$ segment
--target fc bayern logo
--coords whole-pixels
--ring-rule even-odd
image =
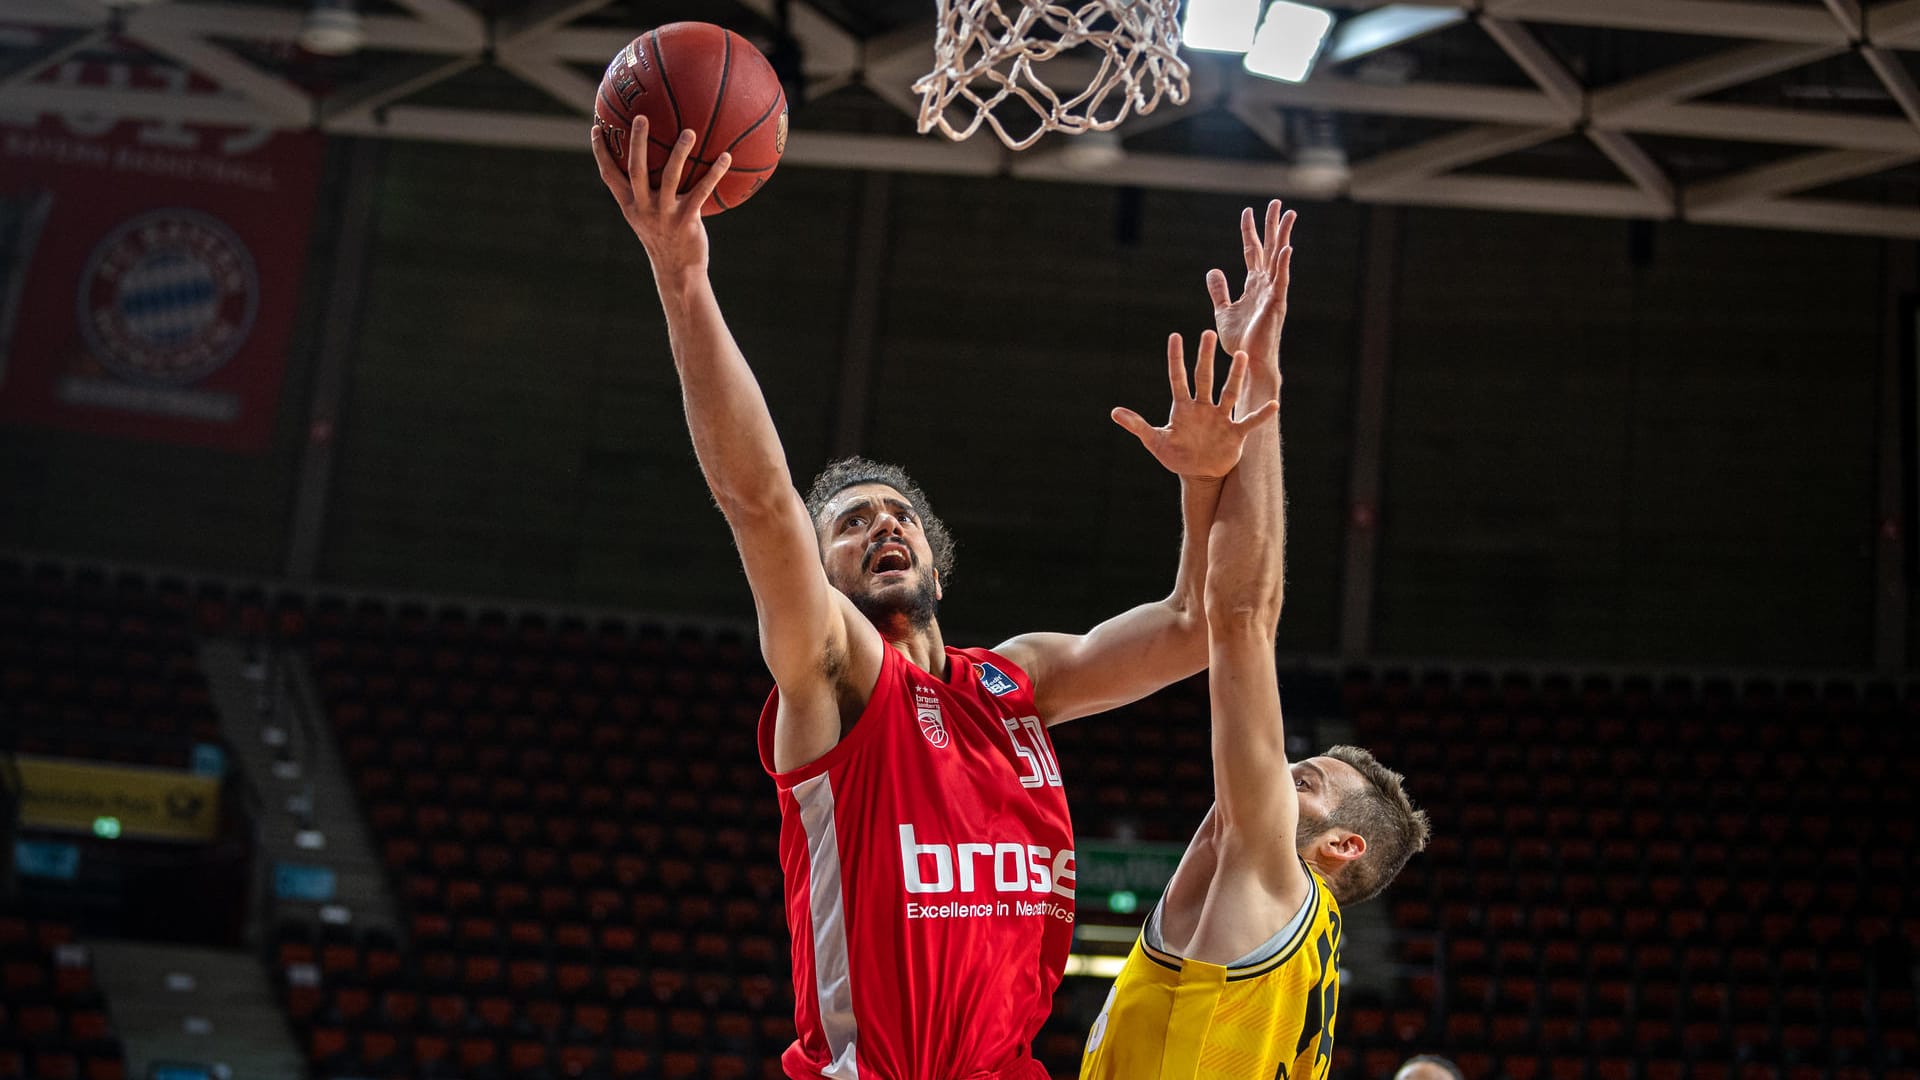
[[[78,289],[78,321],[92,353],[112,373],[133,382],[169,387],[195,384],[225,365],[246,341],[257,313],[260,291],[259,274],[250,251],[231,229],[208,214],[172,207],[148,213],[124,223],[97,246],[89,258]]]

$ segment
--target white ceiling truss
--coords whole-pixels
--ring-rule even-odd
[[[1247,76],[1228,64],[1195,64],[1192,104],[1129,120],[1120,133],[1128,137],[1221,108],[1275,150],[1287,148],[1289,113],[1415,118],[1456,125],[1446,133],[1357,159],[1336,194],[1370,202],[1669,220],[1920,239],[1920,205],[1906,200],[1876,202],[1806,194],[1920,162],[1920,91],[1899,53],[1920,48],[1920,0],[1344,0],[1350,12],[1318,74],[1297,86]],[[491,22],[461,0],[394,0],[405,13],[365,15],[366,49],[411,56],[382,75],[318,97],[227,43],[292,41],[305,17],[299,8],[197,0],[116,9],[99,0],[6,0],[6,23],[55,30],[44,53],[0,78],[0,113],[82,113],[192,123],[320,130],[326,133],[585,151],[595,71],[640,28],[575,23],[612,0],[543,0]],[[933,137],[810,130],[799,114],[785,156],[789,165],[981,175],[1248,194],[1327,194],[1286,161],[1120,147],[1092,170],[1057,137],[1016,155],[984,135],[958,145]],[[932,65],[932,20],[861,40],[804,0],[740,0],[770,20],[783,8],[801,54],[810,99],[858,84],[911,117],[920,107],[910,85]],[[1586,86],[1538,33],[1546,25],[1725,39],[1720,51],[1610,84]],[[1350,62],[1470,23],[1526,74],[1532,86],[1365,79]],[[1849,53],[1862,58],[1897,108],[1868,112],[1701,100],[1730,89]],[[218,91],[168,93],[74,84],[50,78],[69,57],[115,33],[217,84]],[[489,61],[561,105],[553,111],[489,110],[414,103],[412,96]],[[1678,181],[1646,147],[1649,136],[1792,147],[1786,156],[1703,179]],[[1615,179],[1559,179],[1489,172],[1490,162],[1570,137],[1582,138],[1618,170]],[[1051,62],[1062,83],[1072,82],[1072,56]]]

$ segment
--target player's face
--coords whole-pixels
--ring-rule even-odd
[[[822,513],[820,524],[823,562],[829,581],[877,625],[903,615],[915,629],[930,624],[941,592],[931,553],[917,510],[894,489],[881,483],[853,486],[837,494]]]
[[[1293,763],[1290,767],[1299,807],[1297,846],[1304,855],[1331,827],[1331,819],[1342,798],[1365,783],[1364,778],[1350,765],[1337,759],[1321,756]]]

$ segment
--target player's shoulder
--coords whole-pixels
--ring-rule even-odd
[[[1016,659],[999,650],[982,647],[950,647],[946,648],[950,658],[960,657],[965,659],[972,670],[972,676],[985,691],[995,697],[1002,697],[1018,693],[1031,695],[1033,687],[1032,678],[1024,666]]]

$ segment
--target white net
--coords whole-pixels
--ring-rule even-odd
[[[922,98],[918,128],[923,134],[936,129],[955,141],[967,139],[986,123],[1010,149],[1025,150],[1050,130],[1070,134],[1111,130],[1132,114],[1150,114],[1164,99],[1178,106],[1188,100],[1190,67],[1178,56],[1180,0],[1081,0],[1061,3],[1044,0],[937,0],[936,68],[913,85]],[[1040,65],[1064,89],[1056,90],[1041,77]]]

